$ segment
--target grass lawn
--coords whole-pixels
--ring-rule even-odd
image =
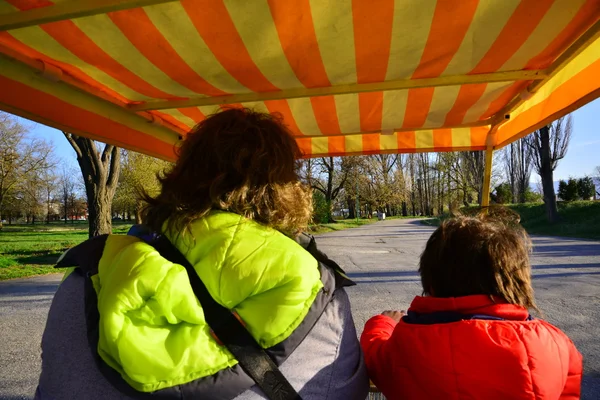
[[[78,244],[88,238],[88,228],[87,223],[77,222],[75,224],[53,223],[49,225],[42,224],[36,225],[5,225],[0,233],[0,280],[53,273],[62,271],[53,267],[58,258],[65,250]],[[131,224],[113,224],[113,233],[126,233]]]
[[[4,280],[53,273],[62,272],[62,270],[53,268],[59,256],[67,249],[80,243],[88,238],[88,230],[87,221],[64,224],[60,222],[56,223],[31,225],[5,225],[0,232],[0,280]],[[378,221],[375,219],[345,220],[336,223],[312,225],[309,229],[311,233],[321,233],[351,228]],[[125,234],[132,224],[114,221],[113,226],[113,233]]]
[[[547,220],[545,208],[545,204],[521,204],[509,205],[507,206],[521,215],[521,223],[528,233],[538,235],[559,236],[600,240],[600,201],[575,201],[567,203],[562,201],[558,205],[560,220],[557,224],[550,224]],[[424,224],[435,226],[439,225],[439,218],[423,220]]]
[[[377,218],[368,219],[362,218],[357,220],[356,219],[340,220],[334,223],[320,224],[311,225],[309,228],[309,233],[314,234],[323,233],[342,230],[346,229],[353,228],[372,223],[377,221]]]

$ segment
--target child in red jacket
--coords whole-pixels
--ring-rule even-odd
[[[516,218],[508,221],[506,211],[496,211],[472,217],[459,217],[444,221],[430,238],[421,257],[419,270],[424,294],[415,298],[407,312],[387,311],[370,319],[365,326],[361,341],[370,377],[388,399],[533,399],[579,399],[582,370],[582,357],[568,337],[560,330],[547,322],[530,316],[528,309],[537,310],[531,283],[530,240]]]

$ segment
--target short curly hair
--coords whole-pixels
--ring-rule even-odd
[[[444,220],[430,238],[421,256],[419,268],[424,294],[439,297],[456,297],[480,294],[499,297],[510,303],[539,311],[535,303],[531,277],[531,267],[529,257],[531,250],[531,242],[526,232],[519,224],[519,216],[510,210],[499,207],[491,209],[484,209],[469,216],[463,215]]]
[[[198,124],[189,134],[178,151],[179,157],[172,169],[158,178],[162,189],[156,197],[145,196],[146,205],[142,213],[144,223],[160,233],[163,229],[180,233],[185,231],[194,220],[204,217],[212,210],[227,210],[276,229],[289,236],[294,236],[306,228],[312,215],[312,197],[310,189],[300,182],[296,168],[296,160],[301,154],[296,142],[279,117],[246,109],[228,109],[210,116]]]

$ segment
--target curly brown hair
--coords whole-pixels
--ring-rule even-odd
[[[499,297],[510,303],[539,311],[535,303],[531,279],[531,268],[529,257],[531,250],[531,242],[526,232],[519,224],[519,215],[503,207],[482,210],[469,216],[458,216],[443,221],[428,241],[425,249],[421,256],[419,269],[424,295],[431,295],[437,297],[456,297],[480,294]]]
[[[212,210],[227,210],[276,229],[289,236],[294,236],[307,227],[312,214],[311,191],[300,182],[295,168],[296,160],[301,154],[296,142],[279,117],[244,109],[229,109],[210,116],[200,123],[190,132],[178,151],[179,158],[171,170],[159,177],[161,191],[156,197],[145,196],[146,205],[142,213],[144,223],[159,233],[165,230],[177,234],[185,232],[194,220],[204,217]]]

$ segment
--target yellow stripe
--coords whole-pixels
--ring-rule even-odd
[[[597,61],[600,53],[600,38],[599,38],[580,54],[561,70],[537,91],[532,98],[525,102],[513,112],[515,116],[524,111],[546,100],[551,93],[559,86],[565,83],[588,66]]]
[[[345,148],[347,153],[358,153],[362,152],[363,148],[362,143],[362,135],[353,135],[349,136],[345,136]]]
[[[422,0],[417,3],[403,0],[395,0],[390,54],[386,76],[386,80],[409,79],[419,64],[424,49],[426,44],[437,0]]]
[[[338,95],[334,96],[339,124],[340,124],[341,133],[355,133],[360,132],[360,118],[358,94],[349,94],[345,95]]]
[[[110,119],[118,123],[158,139],[167,143],[176,143],[178,137],[177,133],[171,131],[164,127],[151,124],[145,119],[118,106],[63,84],[57,84],[45,78],[19,63],[4,57],[0,55],[0,70],[2,75],[11,79],[55,97],[77,107]]]
[[[287,100],[293,116],[300,131],[306,135],[320,135],[321,132],[316,121],[311,102],[309,98],[299,98]]]
[[[121,95],[126,98],[133,101],[143,101],[151,99],[133,90],[92,65],[86,63],[77,57],[61,45],[54,39],[39,27],[29,27],[11,31],[10,34],[23,43],[41,53],[58,61],[77,67],[91,78]]]
[[[585,0],[571,0],[567,1],[555,1],[530,36],[514,55],[502,66],[501,70],[513,70],[522,69],[530,59],[536,55],[548,45],[559,34],[560,34],[572,19],[583,4]]]
[[[398,146],[398,134],[399,133],[395,132],[393,134],[389,135],[381,134],[380,137],[380,146],[381,150],[397,150]]]
[[[179,2],[175,2],[143,8],[152,22],[174,49],[195,72],[216,88],[229,93],[246,93],[250,91],[227,72],[212,53],[198,32]]]
[[[173,80],[145,57],[128,39],[115,25],[106,14],[76,19],[72,22],[77,25],[90,39],[116,61],[151,85],[164,92],[180,97],[184,97],[199,96],[197,93],[181,85]]]
[[[391,129],[398,129],[403,126],[404,116],[406,109],[408,90],[398,90],[396,91],[385,91],[383,97],[382,130]]]
[[[487,110],[492,101],[493,101],[503,93],[506,89],[512,85],[512,83],[500,82],[496,83],[491,83],[487,84],[486,88],[482,96],[478,100],[466,113],[464,118],[462,122],[465,123],[474,122],[480,120],[481,117]]]
[[[425,122],[424,127],[440,127],[444,124],[446,116],[453,106],[457,98],[461,86],[448,86],[446,87],[437,87],[435,88],[429,112]]]
[[[240,36],[253,61],[266,78],[274,85],[280,89],[297,88],[303,86],[298,79],[290,66],[281,46],[276,28],[267,1],[263,0],[248,1],[226,0],[225,5]]]
[[[220,111],[222,109],[217,105],[213,105],[209,106],[202,106],[198,107],[203,114],[207,117]]]
[[[190,128],[194,127],[196,124],[196,122],[190,118],[180,112],[179,110],[175,109],[169,109],[165,110],[161,110],[162,113],[169,115]]]
[[[357,82],[353,24],[352,0],[309,0],[313,18],[314,27],[321,55],[327,75],[332,85],[339,85]]]
[[[312,154],[315,155],[327,155],[329,151],[328,145],[328,141],[327,137],[313,137],[312,139],[311,137],[312,150]]]
[[[452,130],[452,144],[453,148],[467,147],[471,147],[471,133],[470,128],[457,128]]]
[[[415,132],[415,137],[416,149],[433,149],[434,147],[433,131],[429,130],[424,130]]]
[[[520,0],[503,0],[498,2],[482,1],[479,2],[472,22],[458,50],[450,62],[443,75],[455,75],[468,73],[477,65],[486,54],[504,27],[506,23],[520,2]]]
[[[265,102],[260,101],[258,102],[253,102],[243,103],[243,106],[253,110],[257,112],[266,113],[268,114],[269,112],[267,108],[264,103]]]

